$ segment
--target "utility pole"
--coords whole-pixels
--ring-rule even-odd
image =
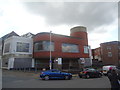
[[[51,57],[52,59],[51,50],[51,32],[53,31],[50,31],[50,57],[49,66],[51,71],[52,67],[52,60]]]

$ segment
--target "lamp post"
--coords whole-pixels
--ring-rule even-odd
[[[53,31],[50,31],[50,57],[49,66],[51,71],[52,67],[52,61],[51,56],[52,58],[51,53],[51,32]]]

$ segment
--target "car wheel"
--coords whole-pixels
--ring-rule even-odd
[[[44,79],[45,80],[49,80],[49,76],[45,76]]]
[[[70,79],[69,76],[65,76],[65,80],[69,80]]]
[[[86,78],[90,78],[90,77],[87,73]]]

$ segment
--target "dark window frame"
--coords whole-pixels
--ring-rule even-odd
[[[30,43],[21,42],[17,42],[16,45],[16,52],[29,52],[30,47]]]
[[[10,51],[10,43],[6,43],[5,46],[4,53],[9,53]]]

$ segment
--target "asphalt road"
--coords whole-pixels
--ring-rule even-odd
[[[4,70],[3,72],[2,79],[2,88],[110,88],[110,83],[107,77],[105,76],[104,76],[101,78],[96,78],[86,79],[82,79],[78,77],[73,77],[73,79],[71,80],[51,80],[45,81],[40,79],[39,77],[39,73],[30,72],[32,73],[25,72],[11,71]]]

